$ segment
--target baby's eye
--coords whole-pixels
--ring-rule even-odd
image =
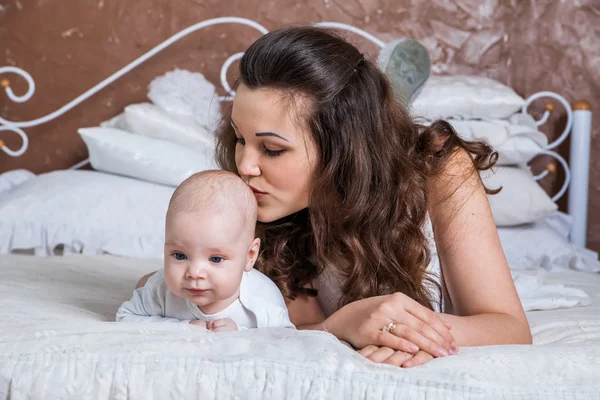
[[[223,257],[217,256],[213,256],[209,258],[209,261],[216,264],[221,263],[224,259]]]
[[[171,255],[176,259],[176,260],[181,261],[187,260],[187,256],[185,254],[178,252],[176,252]]]

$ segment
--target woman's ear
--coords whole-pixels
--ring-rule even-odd
[[[245,269],[246,272],[249,272],[253,268],[256,261],[258,257],[260,249],[260,243],[261,243],[259,238],[255,238],[250,245],[248,252],[247,261]]]

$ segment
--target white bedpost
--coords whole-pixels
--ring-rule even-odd
[[[588,195],[590,153],[591,139],[591,125],[592,113],[590,103],[584,100],[579,100],[573,105],[574,117],[571,136],[570,157],[569,163],[572,174],[572,179],[568,193],[568,213],[573,217],[573,223],[570,238],[571,242],[582,247],[586,247],[587,223]]]

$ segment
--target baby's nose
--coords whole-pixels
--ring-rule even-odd
[[[206,279],[208,275],[207,269],[203,263],[195,263],[188,268],[187,274],[188,278],[193,279]]]

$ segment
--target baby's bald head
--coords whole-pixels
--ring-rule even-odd
[[[194,174],[180,184],[171,197],[167,214],[167,220],[170,214],[177,212],[206,212],[212,215],[225,215],[238,218],[241,230],[251,230],[253,236],[257,217],[257,206],[256,199],[251,189],[235,174],[221,170],[210,170]]]

